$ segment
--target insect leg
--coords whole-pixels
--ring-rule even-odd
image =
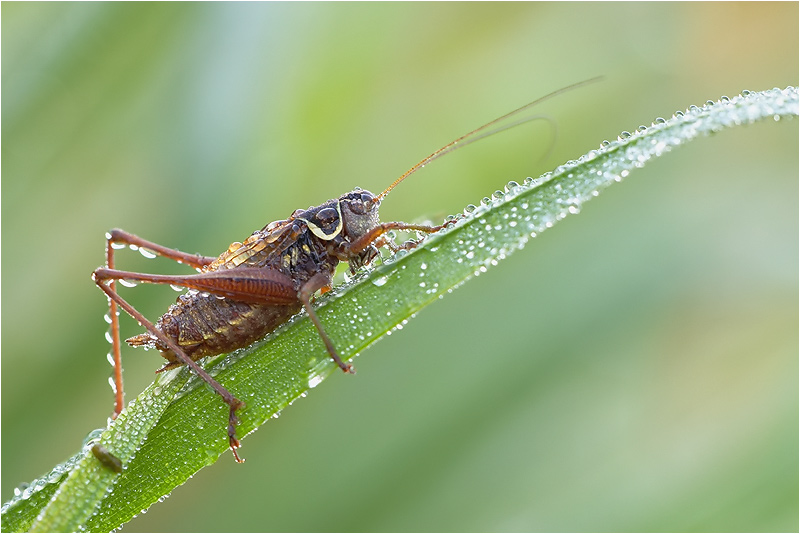
[[[191,275],[161,275],[100,268],[95,271],[95,276],[101,279],[161,284],[167,284],[184,287],[239,301],[261,304],[286,305],[297,303],[297,294],[292,280],[284,274],[274,269],[250,268],[239,268],[205,272]]]
[[[109,297],[109,315],[111,327],[112,347],[112,356],[114,368],[114,382],[115,404],[112,418],[115,419],[121,412],[124,406],[124,390],[122,372],[121,350],[120,345],[119,320],[116,302]],[[107,238],[106,255],[106,266],[112,270],[114,267],[114,250],[112,246],[112,236],[110,233]],[[116,294],[116,285],[114,280],[110,280],[108,288]]]
[[[434,226],[418,225],[401,222],[390,222],[382,223],[352,242],[347,245],[348,254],[357,254],[366,248],[390,230],[409,230],[427,233],[434,233],[456,222],[456,219],[451,219],[440,225]],[[419,242],[412,242],[412,245],[398,247],[406,249],[414,248]],[[387,244],[387,240],[383,240],[382,244]]]
[[[392,239],[387,238],[387,234],[383,234],[376,239],[372,244],[378,249],[385,246],[389,248],[392,253],[397,253],[402,247],[398,246]]]
[[[199,269],[215,260],[216,258],[184,253],[144,239],[120,229],[112,229],[106,235],[107,242],[106,247],[106,268],[114,270],[114,252],[116,244],[133,245],[151,251],[156,254],[163,256]],[[117,304],[113,299],[109,299],[109,313],[111,324],[112,350],[112,356],[114,368],[115,407],[111,418],[116,418],[124,407],[124,391],[122,371],[121,353]],[[113,278],[109,283],[109,288],[116,293],[116,284]]]
[[[317,273],[303,285],[298,293],[298,297],[316,328],[325,345],[328,352],[334,361],[343,371],[351,374],[355,374],[355,370],[351,364],[342,361],[333,344],[327,335],[309,300],[316,291],[328,286],[331,282],[324,274]]]
[[[235,397],[189,357],[183,351],[176,343],[161,332],[137,310],[126,301],[111,287],[114,281],[113,272],[108,269],[97,269],[93,276],[96,283],[112,302],[118,305],[143,326],[147,330],[165,344],[176,356],[183,363],[187,365],[201,378],[213,388],[215,392],[221,396],[223,400],[230,408],[228,426],[229,445],[237,462],[243,462],[235,450],[241,445],[235,435],[235,428],[239,421],[235,414],[238,409],[246,407],[244,403]],[[119,334],[117,326],[117,339]]]
[[[188,254],[175,249],[169,248],[144,239],[120,229],[112,229],[107,234],[108,245],[118,244],[133,245],[151,251],[156,254],[190,266],[196,269],[199,269],[213,262],[217,258],[195,254]]]

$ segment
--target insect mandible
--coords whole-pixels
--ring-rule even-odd
[[[593,78],[555,91],[484,125],[447,144],[415,165],[394,181],[379,196],[359,188],[315,207],[294,211],[288,219],[271,222],[241,242],[234,242],[218,257],[189,254],[151,242],[117,228],[106,234],[106,265],[93,271],[92,278],[109,299],[115,394],[114,419],[122,411],[124,403],[118,305],[147,331],[125,340],[130,346],[156,347],[167,361],[157,372],[187,365],[219,395],[229,408],[227,434],[230,448],[236,461],[243,462],[237,452],[241,442],[236,438],[237,412],[246,406],[195,362],[201,358],[227,353],[252,344],[304,309],[315,326],[331,358],[345,373],[355,373],[352,365],[342,360],[327,335],[312,306],[312,298],[317,291],[330,289],[336,267],[340,261],[348,262],[352,272],[372,262],[379,254],[378,249],[385,246],[394,252],[415,248],[421,241],[410,241],[398,246],[386,234],[393,230],[415,231],[424,234],[436,233],[457,221],[452,219],[435,226],[379,221],[378,206],[391,190],[411,174],[443,155],[483,138],[537,118],[527,117],[499,126],[503,122],[546,100],[573,89],[600,80]],[[189,289],[155,323],[151,322],[119,295],[115,287],[118,280],[178,286]],[[137,247],[196,268],[197,275],[159,275],[118,270],[115,266],[114,249],[125,245]]]

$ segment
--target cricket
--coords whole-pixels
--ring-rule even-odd
[[[241,242],[234,242],[218,256],[190,254],[149,241],[117,228],[106,234],[105,265],[93,272],[92,279],[108,298],[115,398],[112,418],[117,418],[124,406],[120,332],[118,307],[135,319],[146,331],[125,340],[129,346],[155,348],[167,362],[156,373],[186,365],[212,388],[230,409],[226,431],[233,458],[240,463],[244,461],[237,452],[241,442],[236,438],[237,412],[245,408],[245,404],[208,374],[197,362],[204,358],[224,354],[254,343],[304,309],[313,323],[330,357],[344,373],[355,374],[353,366],[341,359],[315,312],[312,300],[317,292],[330,290],[337,264],[347,262],[352,273],[375,261],[382,246],[394,253],[416,248],[424,239],[396,244],[389,236],[391,231],[413,231],[423,235],[438,232],[456,223],[458,219],[450,219],[439,225],[420,225],[401,222],[381,222],[378,213],[380,204],[395,187],[424,166],[446,154],[476,141],[541,117],[519,115],[534,106],[566,92],[599,80],[592,78],[557,90],[467,133],[431,154],[409,169],[378,195],[358,188],[315,207],[295,210],[287,219],[271,222]],[[173,285],[187,289],[154,324],[118,294],[116,281]],[[194,268],[195,274],[161,275],[117,270],[114,250],[125,246],[136,247]],[[94,454],[106,464],[103,455]]]

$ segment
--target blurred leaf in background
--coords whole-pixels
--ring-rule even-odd
[[[379,191],[415,162],[452,139],[549,91],[602,73],[607,81],[547,103],[540,111],[559,125],[555,139],[545,121],[502,134],[439,160],[394,191],[383,205],[383,220],[435,219],[458,211],[511,181],[534,176],[661,115],[726,94],[798,84],[798,7],[796,3],[564,4],[536,3],[332,3],[2,3],[2,495],[6,501],[17,484],[32,479],[75,452],[90,429],[103,426],[112,406],[102,315],[107,305],[88,276],[103,260],[103,234],[114,225],[184,251],[215,254],[267,223],[358,186]],[[437,304],[358,360],[358,377],[337,376],[246,440],[248,463],[241,467],[223,458],[129,526],[138,531],[694,530],[796,531],[798,527],[798,124],[782,122],[744,128],[694,143],[635,174],[509,260]],[[144,388],[162,362],[154,352],[124,350],[128,398]],[[175,297],[167,288],[140,287],[125,294],[144,314],[155,319]],[[118,260],[125,269],[174,273],[180,266],[128,253]],[[134,322],[123,318],[123,336],[140,332]],[[414,391],[409,403],[396,403],[400,392]]]

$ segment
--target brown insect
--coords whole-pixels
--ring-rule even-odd
[[[272,222],[254,233],[243,242],[235,242],[218,257],[189,254],[151,242],[119,229],[107,233],[106,266],[93,271],[93,279],[109,299],[115,391],[114,418],[122,411],[124,403],[117,305],[145,327],[146,332],[125,340],[130,346],[155,347],[168,362],[156,372],[187,365],[219,394],[229,407],[227,433],[230,447],[237,462],[243,462],[236,450],[241,445],[235,434],[238,419],[235,413],[246,406],[196,363],[201,358],[223,354],[249,345],[275,329],[304,308],[315,326],[331,357],[344,372],[354,373],[353,366],[341,359],[314,311],[311,301],[317,291],[330,289],[336,267],[340,261],[347,261],[352,272],[370,263],[379,255],[378,248],[385,246],[393,251],[413,249],[420,242],[410,241],[398,246],[386,236],[390,230],[407,230],[427,234],[436,232],[456,222],[452,219],[435,226],[418,225],[401,222],[380,223],[378,215],[379,205],[391,190],[407,177],[427,164],[449,152],[485,137],[537,118],[529,117],[498,127],[498,123],[517,115],[534,105],[567,91],[598,80],[594,78],[560,89],[474,130],[438,150],[415,165],[377,196],[365,190],[357,189],[308,210],[296,210],[288,219]],[[116,289],[116,280],[170,285],[188,288],[154,325],[119,295]],[[113,250],[121,245],[133,246],[193,267],[199,273],[188,275],[158,275],[116,270]]]

